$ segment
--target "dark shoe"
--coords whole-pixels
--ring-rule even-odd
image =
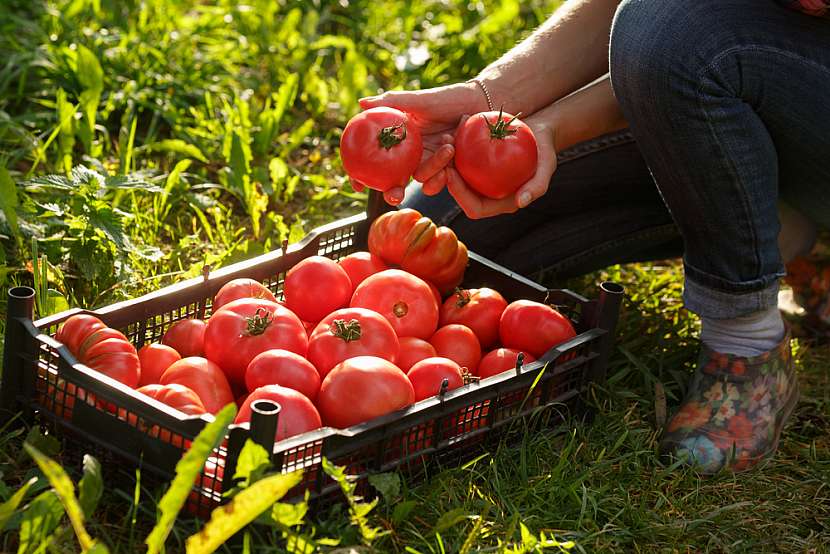
[[[698,365],[685,399],[679,410],[667,424],[661,446],[663,454],[686,460],[704,474],[713,474],[725,468],[736,472],[752,468],[776,450],[783,427],[795,407],[798,397],[798,384],[793,365],[790,346],[790,330],[775,349],[758,356],[748,358],[715,352],[704,345]]]

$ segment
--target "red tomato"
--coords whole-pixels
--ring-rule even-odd
[[[529,300],[520,300],[512,303],[505,309],[500,321],[500,336],[503,346],[531,354],[536,358],[540,357],[552,347],[576,336],[576,332],[568,319],[550,306]]]
[[[293,352],[280,349],[266,351],[256,356],[247,367],[245,374],[245,381],[248,392],[266,385],[279,385],[296,390],[314,401],[319,390],[321,379],[315,366],[305,358]]]
[[[402,371],[406,372],[416,363],[424,359],[437,356],[435,349],[428,341],[414,337],[401,337],[399,340],[399,349],[397,358],[395,359],[395,363]]]
[[[221,287],[214,297],[212,308],[214,312],[229,302],[242,298],[252,298],[269,300],[273,302],[277,302],[276,297],[268,288],[258,281],[248,278],[239,278],[230,281]]]
[[[320,391],[317,404],[325,424],[337,428],[346,428],[406,407],[414,402],[414,390],[408,378],[398,367],[386,360],[372,356],[359,356],[340,363],[324,378]]]
[[[159,383],[161,376],[166,369],[181,358],[178,352],[169,346],[161,344],[145,344],[138,352],[141,369],[140,379],[138,385],[142,386],[157,383]]]
[[[117,330],[108,327],[104,327],[96,330],[89,334],[85,340],[80,345],[77,352],[77,357],[80,359],[84,359],[88,357],[88,352],[97,344],[107,339],[115,339],[129,344],[127,337]]]
[[[162,338],[162,344],[172,347],[183,357],[200,356],[204,356],[204,340],[206,328],[206,323],[199,319],[185,319],[172,324]]]
[[[437,327],[438,317],[438,308],[434,297],[427,284],[421,279],[402,270],[390,269],[371,276],[357,287],[351,301],[351,306],[366,308],[379,313],[388,320],[399,337],[410,336],[426,339],[430,337]]]
[[[162,375],[160,382],[165,385],[172,384],[181,384],[193,390],[198,396],[205,408],[210,413],[215,414],[226,405],[234,402],[234,397],[226,377],[218,365],[211,361],[201,357],[186,357],[172,364]]]
[[[70,317],[63,323],[55,335],[55,339],[67,346],[70,351],[77,357],[81,345],[94,331],[105,328],[107,327],[101,320],[94,316],[89,314],[78,314]]]
[[[470,328],[459,324],[449,324],[438,329],[429,341],[435,349],[438,356],[448,358],[459,364],[462,368],[466,368],[469,373],[475,375],[481,356],[481,346],[475,334]]]
[[[515,369],[519,351],[507,348],[497,348],[487,353],[480,361],[476,375],[483,379],[506,371]],[[536,360],[532,355],[525,353],[523,364],[528,364]]]
[[[346,271],[334,261],[322,256],[312,256],[301,261],[288,271],[285,278],[284,289],[285,305],[304,321],[319,321],[334,310],[348,306],[352,291],[352,284]]]
[[[344,169],[350,177],[376,190],[385,191],[395,187],[405,186],[419,164],[423,153],[423,148],[420,131],[407,114],[399,110],[388,107],[378,107],[369,109],[354,116],[348,123],[341,136],[340,145],[340,153]]]
[[[352,284],[352,292],[364,280],[369,276],[389,268],[385,262],[379,257],[364,251],[361,251],[350,254],[336,262],[341,265],[348,275]]]
[[[239,384],[244,384],[246,369],[255,356],[268,350],[283,349],[305,356],[307,350],[308,338],[300,320],[293,312],[281,305],[267,300],[244,298],[228,303],[209,319],[205,335],[205,353],[207,358],[220,366],[230,381]]]
[[[441,308],[439,326],[455,323],[467,326],[475,333],[482,347],[486,349],[494,346],[499,341],[499,323],[501,315],[508,304],[501,294],[489,288],[463,290],[459,289],[444,302]]]
[[[448,380],[448,391],[461,387],[464,383],[462,368],[455,361],[442,357],[431,357],[418,362],[407,372],[407,376],[412,384],[414,389],[416,402],[438,394],[444,379]]]
[[[257,400],[264,399],[271,400],[280,405],[280,409],[275,437],[276,442],[295,435],[296,435],[320,428],[322,425],[319,413],[308,397],[295,390],[277,385],[267,385],[256,389],[249,394],[239,411],[234,422],[238,424],[250,421],[252,414],[251,404]]]
[[[236,397],[235,402],[237,406],[237,409],[241,407],[248,396],[248,394],[247,393]]]
[[[537,166],[537,144],[531,129],[516,117],[506,113],[491,111],[473,115],[457,129],[455,136],[455,149],[454,165],[467,184],[481,195],[495,199],[501,199],[513,194],[535,174]]]
[[[429,286],[432,293],[436,301],[436,304],[439,308],[439,312],[440,312],[440,308],[442,304],[442,297],[440,292],[436,286],[430,281],[425,281]],[[440,313],[439,317],[440,320]]]
[[[310,337],[314,329],[317,325],[317,322],[312,322],[302,321],[302,323],[307,335]]]
[[[155,384],[151,384],[140,387],[137,391],[147,395],[184,413],[190,415],[198,415],[208,412],[197,394],[189,388],[181,384],[173,383],[167,385]]]
[[[461,283],[468,260],[467,248],[448,227],[438,227],[431,220],[412,209],[400,209],[385,213],[377,218],[370,227],[368,238],[369,251],[385,261],[432,283],[443,293],[448,294]]]
[[[320,374],[323,379],[335,365],[349,358],[360,356],[378,356],[393,363],[399,351],[399,342],[394,329],[384,317],[376,312],[362,308],[345,308],[332,313],[322,320],[315,329],[310,337],[307,357]]]

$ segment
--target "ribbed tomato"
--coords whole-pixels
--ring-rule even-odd
[[[265,286],[261,283],[253,279],[247,278],[238,278],[230,281],[221,287],[219,291],[215,295],[212,306],[214,312],[229,302],[242,298],[252,298],[269,300],[273,302],[278,302],[273,293]]]
[[[79,314],[69,318],[57,333],[55,338],[64,343],[81,363],[128,386],[135,387],[140,380],[140,362],[135,348],[120,331],[107,327],[95,317],[87,314]]]
[[[550,306],[529,300],[519,300],[510,304],[503,313],[500,322],[500,336],[503,346],[531,354],[536,358],[540,357],[552,347],[576,336],[576,332],[568,319]]]
[[[204,339],[206,328],[206,324],[203,320],[197,319],[184,319],[174,323],[168,329],[162,338],[162,343],[175,349],[182,357],[199,356],[204,356]]]
[[[321,321],[310,336],[307,359],[317,368],[321,378],[325,377],[334,366],[347,359],[358,356],[377,356],[394,362],[399,350],[398,338],[391,324],[380,314],[368,309],[355,307],[340,309],[330,314]]]
[[[390,269],[368,277],[355,291],[351,301],[351,306],[365,308],[375,311],[387,319],[399,337],[412,336],[424,339],[429,338],[436,329],[438,320],[438,307],[427,283],[412,274],[396,269]]]
[[[412,209],[401,209],[383,214],[372,223],[369,233],[368,242],[370,252],[382,258],[386,263],[397,266],[404,270],[435,284],[441,293],[448,294],[461,282],[468,260],[467,248],[448,227],[438,227],[431,220]]]
[[[164,371],[172,364],[181,359],[181,357],[177,351],[170,346],[153,343],[144,345],[138,352],[141,368],[139,386],[141,386],[158,383]]]
[[[182,412],[189,415],[198,415],[208,412],[197,394],[191,389],[183,385],[175,383],[165,385],[157,384],[151,384],[140,387],[137,391],[149,396]]]
[[[281,349],[275,349],[266,351],[256,356],[247,367],[245,374],[245,383],[248,391],[251,392],[260,387],[274,384],[293,389],[305,395],[312,401],[316,400],[322,378],[313,364],[305,358],[293,352]]]
[[[373,356],[361,356],[342,361],[323,380],[317,403],[320,413],[325,424],[337,428],[346,428],[406,407],[414,402],[414,390],[410,381],[400,369],[389,361]]]
[[[279,441],[292,436],[314,430],[322,426],[320,415],[309,398],[296,390],[276,385],[267,385],[256,389],[249,394],[240,408],[234,423],[245,423],[250,421],[252,414],[251,404],[260,399],[270,400],[278,404],[280,408],[275,436],[275,440]]]
[[[371,275],[389,269],[388,265],[379,257],[369,252],[359,251],[348,255],[336,262],[345,270],[349,277],[352,285],[352,292],[364,280]]]
[[[397,366],[403,371],[406,372],[416,363],[426,358],[437,356],[435,349],[430,343],[422,339],[415,337],[401,337],[399,340],[399,348],[398,355],[394,361]]]
[[[439,393],[444,379],[448,381],[447,391],[461,387],[464,383],[462,368],[455,361],[442,357],[431,357],[418,362],[407,372],[407,376],[412,384],[414,389],[416,402],[435,395]]]
[[[459,324],[449,324],[438,329],[429,341],[435,349],[438,356],[451,359],[475,376],[481,357],[481,346],[476,336],[470,328]]]
[[[497,348],[487,353],[480,361],[476,375],[480,378],[486,378],[506,371],[515,369],[519,351],[508,348]],[[528,364],[536,360],[532,355],[525,353],[523,360],[523,364]]]
[[[55,336],[55,339],[67,346],[70,351],[77,357],[80,347],[84,340],[97,330],[107,327],[99,318],[89,314],[77,314],[67,319],[58,330]]]
[[[218,365],[202,357],[186,357],[172,364],[162,375],[160,381],[162,385],[175,384],[183,385],[195,392],[208,412],[215,414],[226,405],[234,402],[234,396],[225,375]]]
[[[481,288],[477,289],[458,289],[444,302],[441,308],[439,325],[443,326],[452,323],[462,324],[470,328],[476,335],[483,349],[492,348],[499,340],[499,324],[501,316],[508,304],[500,293],[490,288]]]

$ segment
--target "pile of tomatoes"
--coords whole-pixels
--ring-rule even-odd
[[[230,402],[239,404],[237,423],[250,421],[252,403],[260,398],[275,401],[281,406],[276,441],[324,426],[344,428],[381,416],[465,383],[515,368],[520,352],[529,363],[554,346],[576,335],[570,321],[550,306],[522,299],[509,303],[498,291],[488,288],[458,289],[467,263],[467,250],[449,229],[438,226],[414,210],[398,210],[379,217],[370,228],[367,252],[355,252],[337,261],[321,256],[306,257],[287,272],[283,287],[284,300],[278,300],[267,287],[251,279],[234,279],[223,286],[214,297],[209,320],[187,319],[173,323],[158,344],[147,344],[137,351],[125,336],[88,313],[70,317],[56,335],[82,363],[187,414],[215,413]]]

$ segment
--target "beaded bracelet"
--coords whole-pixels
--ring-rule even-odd
[[[490,93],[486,86],[482,81],[477,78],[474,78],[467,81],[475,83],[480,87],[484,94],[486,98],[488,106],[490,111],[494,111],[494,107]]]

